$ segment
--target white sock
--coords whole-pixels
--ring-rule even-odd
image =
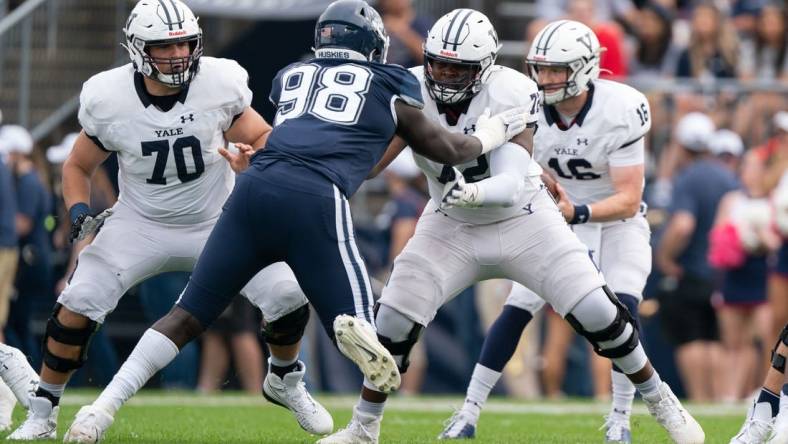
[[[784,393],[784,387],[780,392],[780,412],[788,412],[788,394]]]
[[[377,403],[369,401],[364,400],[363,398],[359,398],[359,401],[357,405],[357,411],[366,415],[377,417],[382,417],[384,410],[385,406],[385,402]]]
[[[612,371],[612,392],[613,402],[612,407],[613,411],[612,414],[616,415],[629,422],[634,397],[636,390],[634,385],[625,374],[616,371]]]
[[[502,373],[477,363],[474,368],[471,380],[467,390],[466,397],[463,409],[478,419],[481,409],[486,402],[490,393],[500,378]]]
[[[634,384],[634,385],[643,397],[653,399],[657,398],[661,396],[659,390],[662,382],[656,370],[654,370],[652,375],[649,379],[644,382]]]
[[[141,338],[132,352],[110,383],[102,392],[93,405],[103,409],[114,416],[121,406],[142,387],[150,378],[167,365],[176,357],[179,351],[177,347],[171,340],[161,333],[152,329],[148,329]]]

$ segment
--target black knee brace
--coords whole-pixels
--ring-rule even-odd
[[[377,334],[379,342],[396,358],[401,356],[401,365],[398,366],[400,373],[405,373],[409,366],[409,356],[412,349],[418,341],[424,328],[422,325],[414,322],[411,330],[408,334],[405,340],[397,342],[392,341],[390,338]],[[376,304],[374,308],[374,312],[376,316],[380,305]]]
[[[87,351],[92,337],[101,325],[91,319],[85,328],[70,328],[62,325],[57,318],[57,316],[62,307],[61,303],[56,303],[52,314],[47,322],[46,331],[43,340],[43,361],[49,368],[55,371],[64,373],[82,367],[87,358]],[[62,344],[77,346],[81,347],[79,357],[75,360],[60,357],[52,353],[48,347],[48,337]]]
[[[637,346],[639,342],[638,330],[631,314],[627,308],[622,304],[611,290],[606,285],[602,289],[617,309],[616,317],[610,325],[602,330],[594,332],[586,331],[578,320],[570,314],[566,315],[566,319],[575,330],[589,341],[598,355],[608,358],[620,358],[625,356],[632,352]],[[632,332],[625,342],[613,348],[607,349],[600,348],[599,342],[614,340],[624,333],[627,323],[632,325]]]
[[[785,374],[786,364],[786,356],[777,353],[777,351],[781,342],[787,346],[788,346],[788,325],[786,325],[781,332],[778,339],[773,348],[771,356],[771,364],[773,368],[781,373]]]
[[[262,335],[267,344],[283,346],[292,345],[301,340],[308,322],[310,315],[309,305],[306,304],[280,318],[269,323],[264,321],[262,331]]]

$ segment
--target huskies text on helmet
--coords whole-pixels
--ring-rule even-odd
[[[550,105],[581,94],[588,89],[590,83],[599,77],[601,48],[596,35],[590,28],[579,22],[568,20],[561,20],[550,23],[537,34],[531,44],[526,60],[530,76],[544,92],[544,103]],[[538,78],[538,71],[541,66],[560,67],[567,68],[567,78],[566,82],[548,85],[539,84]],[[548,93],[544,90],[546,86],[558,90]]]
[[[424,47],[424,68],[425,82],[430,95],[436,102],[447,104],[459,103],[469,99],[478,93],[489,76],[489,69],[494,63],[500,47],[497,34],[489,19],[483,13],[470,9],[456,9],[440,18],[429,31]],[[433,71],[436,63],[452,64],[462,75],[449,79],[437,79]]]
[[[198,19],[188,7],[180,0],[140,0],[130,13],[124,29],[126,41],[124,45],[136,70],[147,77],[172,87],[180,87],[188,83],[195,75],[199,66],[199,59],[203,52],[202,32],[198,24]],[[188,41],[191,53],[186,57],[153,60],[148,49],[154,46],[175,44]],[[163,64],[169,64],[169,74],[162,71]]]
[[[380,16],[376,10],[362,0],[337,0],[329,5],[317,21],[315,31],[314,48],[316,56],[322,58],[335,58],[385,63],[389,44],[389,39]]]

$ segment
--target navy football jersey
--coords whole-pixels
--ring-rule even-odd
[[[254,158],[253,164],[268,164],[279,161],[285,161],[305,167],[329,179],[349,198],[355,192],[382,156],[395,133],[397,122],[393,101],[400,99],[411,105],[421,108],[423,104],[420,85],[415,77],[401,66],[333,59],[315,59],[292,64],[280,71],[273,81],[270,98],[277,110],[273,130],[268,139],[265,149]]]

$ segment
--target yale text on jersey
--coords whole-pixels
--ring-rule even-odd
[[[172,128],[174,129],[154,130],[156,137],[162,138],[163,137],[170,137],[174,136],[183,135],[183,128]]]

